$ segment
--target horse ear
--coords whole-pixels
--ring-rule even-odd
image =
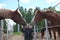
[[[18,11],[18,7],[15,11],[17,12]]]
[[[36,10],[35,14],[36,13],[39,13],[40,11],[41,10]]]
[[[38,11],[37,9],[35,13],[39,12]]]

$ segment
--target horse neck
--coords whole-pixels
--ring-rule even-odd
[[[44,14],[44,18],[50,20],[56,20],[57,15],[52,13],[52,15],[50,15]]]
[[[59,25],[60,23],[60,15],[56,14],[54,14],[54,16],[52,18],[48,17],[48,18],[52,23],[52,25]]]
[[[10,19],[11,18],[11,14],[13,11],[2,9],[0,11],[0,20],[3,19]]]

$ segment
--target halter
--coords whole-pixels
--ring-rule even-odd
[[[16,11],[18,11],[21,16],[22,16],[22,15],[19,9]]]

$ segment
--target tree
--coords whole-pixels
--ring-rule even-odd
[[[3,28],[3,29],[7,29],[7,25],[5,24],[7,24],[6,20],[3,20],[4,23]],[[7,33],[7,30],[4,30],[4,33]]]
[[[14,24],[13,26],[14,28],[14,32],[18,32],[18,24]]]
[[[54,8],[56,7],[48,7],[48,9],[52,10],[58,13],[59,15],[60,13],[60,11],[58,11]]]
[[[32,10],[34,9],[31,8],[27,11],[26,16],[26,22],[29,23],[31,22],[33,15],[31,14],[33,14]]]
[[[25,7],[25,10],[23,7],[19,7],[19,9],[21,13],[22,14],[24,19],[25,19],[25,15],[27,11]]]
[[[56,7],[48,7],[48,9],[55,11],[56,11],[55,8]]]
[[[55,11],[59,14],[60,14],[60,11]]]

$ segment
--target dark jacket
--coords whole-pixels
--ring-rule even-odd
[[[22,31],[24,33],[24,37],[27,38],[33,38],[32,32],[33,34],[33,29],[31,28],[23,28]]]

